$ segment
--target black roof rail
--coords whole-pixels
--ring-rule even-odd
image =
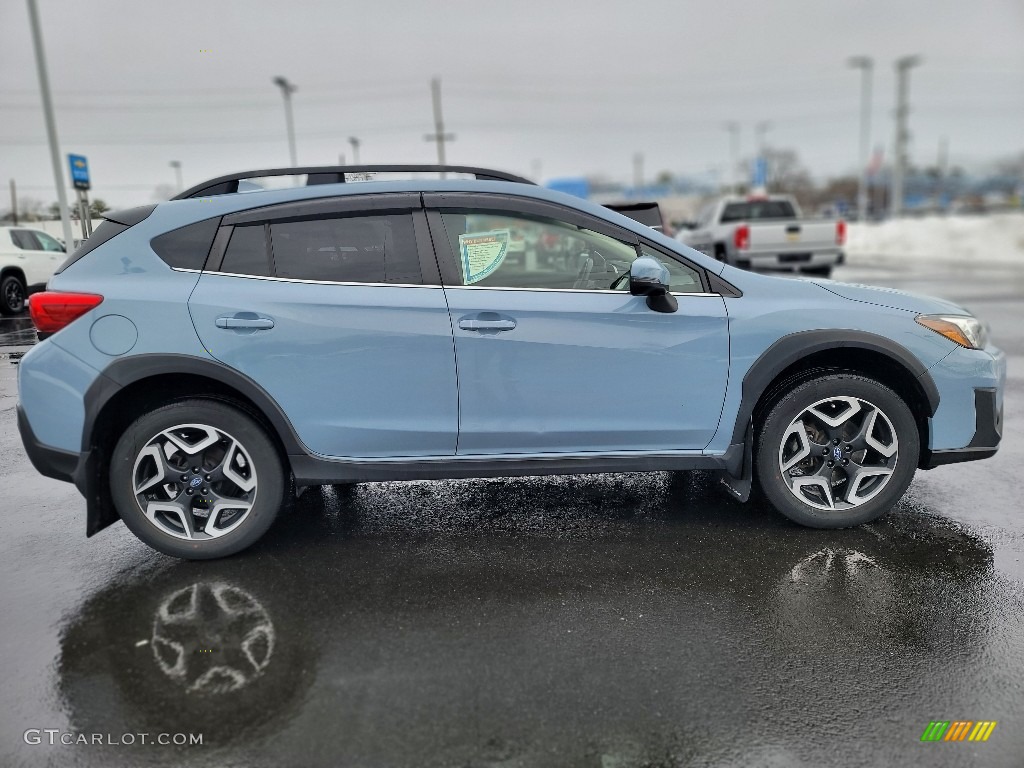
[[[180,193],[171,199],[176,200],[233,193],[237,192],[240,180],[254,178],[308,174],[307,186],[318,184],[345,183],[345,174],[362,173],[401,173],[405,172],[426,173],[459,173],[470,174],[479,180],[503,181],[532,184],[528,179],[500,171],[469,166],[405,164],[379,165],[312,166],[255,170],[234,173],[207,180]]]

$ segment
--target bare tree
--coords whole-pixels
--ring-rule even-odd
[[[794,195],[801,204],[813,203],[815,186],[810,174],[802,164],[796,151],[792,149],[766,147],[763,152],[767,166],[768,188],[771,192]]]

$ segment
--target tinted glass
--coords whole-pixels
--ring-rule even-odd
[[[276,277],[337,282],[378,283],[420,283],[421,277],[411,214],[360,216],[271,223],[273,257]]]
[[[782,219],[790,219],[795,218],[795,210],[790,202],[783,200],[759,200],[753,201],[731,203],[727,204],[721,217],[721,222],[725,223],[741,221]]]
[[[55,272],[58,274],[96,248],[122,232],[130,228],[125,225],[110,221],[103,221],[94,231],[92,235],[83,242]]]
[[[221,272],[236,274],[264,276],[270,276],[270,266],[266,242],[265,225],[235,226],[227,247],[221,268]]]
[[[34,232],[35,239],[37,240],[43,251],[63,253],[65,249],[61,245],[55,238],[44,232]]]
[[[455,273],[459,275],[460,284],[487,287],[537,288],[569,290],[611,289],[613,283],[626,272],[637,255],[635,247],[601,234],[559,221],[495,212],[471,211],[463,213],[446,212],[442,214],[452,253],[457,262]]]
[[[10,233],[15,246],[24,250],[40,250],[42,249],[31,232],[24,230],[11,230]]]
[[[171,267],[198,270],[203,268],[220,220],[215,218],[199,222],[168,232],[153,239],[150,244],[154,251]]]

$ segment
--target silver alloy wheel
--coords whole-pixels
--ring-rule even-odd
[[[881,409],[866,400],[849,396],[839,396],[820,400],[802,411],[785,430],[778,452],[780,472],[790,491],[799,501],[820,510],[841,511],[856,508],[878,495],[891,479],[898,460],[898,437],[891,421]]]
[[[224,431],[203,424],[182,424],[160,432],[147,442],[136,458],[132,475],[133,491],[140,507],[148,520],[163,533],[185,540],[208,540],[222,536],[237,528],[248,516],[257,495],[257,473],[250,456],[240,442]]]

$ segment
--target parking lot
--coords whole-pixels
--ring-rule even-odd
[[[1024,452],[1024,266],[899,265],[897,259],[838,269],[835,277],[953,298],[990,323],[994,339],[1010,356],[1003,444],[995,459],[919,472],[906,498],[882,521],[858,529],[833,531],[799,528],[760,503],[741,505],[722,497],[707,475],[640,475],[367,484],[341,495],[332,488],[307,490],[254,548],[224,561],[183,562],[155,554],[119,525],[85,540],[84,503],[72,486],[38,476],[22,450],[15,423],[17,357],[35,340],[28,318],[0,319],[0,439],[4,514],[0,544],[6,672],[0,697],[2,765],[224,765],[561,766],[1020,765],[1024,737],[1024,524],[1018,486]],[[95,744],[25,743],[29,728],[89,734],[203,734],[203,745]],[[933,720],[999,721],[987,743],[921,743],[922,731]]]

